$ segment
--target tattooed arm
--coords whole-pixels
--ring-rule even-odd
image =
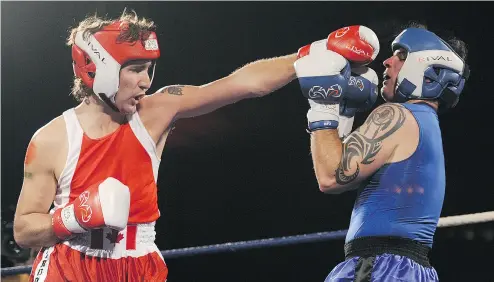
[[[296,59],[296,54],[281,57],[259,60],[246,65],[226,77],[217,80],[201,86],[192,86],[176,85],[165,87],[156,93],[150,96],[149,99],[157,107],[163,107],[168,111],[173,110],[176,114],[175,119],[197,116],[209,113],[217,109],[244,99],[264,96],[282,87],[293,80],[296,77],[293,65]]]
[[[387,103],[380,106],[373,111],[362,126],[347,137],[342,144],[339,139],[337,130],[320,130],[311,134],[311,149],[315,171],[321,191],[327,193],[341,193],[356,188],[361,182],[369,177],[392,158],[401,143],[406,142],[404,134],[413,123],[409,117],[410,113],[405,108],[398,104]]]
[[[59,122],[54,122],[38,131],[34,136],[28,146],[24,163],[24,178],[16,209],[14,220],[14,239],[20,246],[25,248],[48,246],[55,244],[58,240],[53,232],[52,223],[52,216],[48,213],[55,196],[57,184],[54,173],[53,166],[53,161],[57,155],[57,147],[59,152],[62,146],[53,146],[50,144],[53,139],[60,136],[60,131]]]

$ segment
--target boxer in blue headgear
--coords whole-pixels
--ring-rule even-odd
[[[395,39],[392,44],[392,50],[401,58],[406,55],[404,62],[395,79],[390,81],[387,79],[392,77],[385,71],[384,84],[386,87],[391,81],[391,86],[395,85],[396,89],[395,93],[388,91],[382,91],[383,98],[388,101],[404,102],[410,100],[418,99],[421,100],[438,101],[447,108],[454,107],[458,101],[460,95],[469,76],[469,68],[461,56],[457,54],[451,46],[433,33],[422,28],[408,28],[400,33]]]
[[[345,243],[345,261],[337,265],[324,281],[438,281],[437,271],[430,265],[428,257],[443,204],[445,189],[445,168],[441,134],[437,113],[439,108],[447,109],[455,106],[469,76],[469,70],[465,62],[466,46],[461,40],[452,40],[449,44],[433,33],[422,28],[408,28],[401,32],[392,43],[393,55],[383,62],[386,69],[381,94],[386,102],[374,109],[362,126],[352,132],[341,142],[336,128],[325,128],[311,132],[311,150],[315,172],[321,192],[332,194],[338,194],[346,191],[358,190]]]

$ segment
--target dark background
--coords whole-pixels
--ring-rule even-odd
[[[412,20],[427,24],[431,30],[444,37],[456,35],[468,44],[469,52],[468,60],[472,73],[460,102],[454,110],[440,117],[447,168],[447,189],[442,216],[447,216],[493,210],[492,151],[490,112],[494,103],[491,70],[493,49],[492,14],[487,2],[309,2],[1,2],[1,85],[2,139],[1,188],[2,219],[4,223],[11,221],[22,182],[24,154],[29,140],[36,130],[77,103],[69,95],[72,80],[71,53],[65,42],[69,27],[74,26],[87,15],[95,13],[117,18],[126,6],[140,15],[152,18],[157,25],[161,53],[152,90],[171,84],[204,84],[227,75],[239,67],[253,60],[293,53],[301,46],[325,37],[332,31],[343,26],[361,24],[372,28],[380,38],[381,52],[371,66],[380,78],[384,68],[381,62],[391,54],[390,43],[403,25]],[[160,249],[172,249],[185,247],[343,229],[347,228],[355,194],[323,195],[318,189],[309,153],[309,137],[305,130],[308,105],[299,92],[298,85],[295,81],[267,97],[239,102],[204,116],[180,121],[167,141],[159,176],[159,204],[162,215],[157,224],[157,243]],[[343,257],[343,239],[333,241],[167,260],[170,282],[199,281],[321,281]],[[438,229],[432,259],[442,281],[492,281],[493,249],[493,224],[478,224],[473,226]],[[357,116],[355,127],[361,124],[368,113]],[[2,267],[9,265],[4,257]]]

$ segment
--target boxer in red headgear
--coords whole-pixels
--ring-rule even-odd
[[[239,69],[226,77],[202,86],[168,86],[151,95],[145,95],[152,82],[155,62],[160,56],[160,45],[151,21],[137,17],[135,13],[124,13],[118,20],[106,20],[96,17],[87,18],[71,31],[68,42],[71,47],[75,77],[72,94],[80,103],[77,107],[69,109],[35,133],[27,150],[23,185],[17,207],[14,225],[14,236],[18,244],[25,247],[42,247],[32,268],[30,281],[166,281],[168,269],[155,242],[155,222],[160,216],[157,200],[157,178],[162,152],[173,122],[179,119],[205,114],[240,100],[264,96],[283,86],[295,78],[293,64],[296,54],[254,62]]]
[[[151,84],[155,62],[160,56],[159,42],[154,31],[153,23],[145,19],[139,19],[135,13],[124,13],[119,20],[106,20],[96,17],[87,18],[71,31],[68,41],[72,53],[75,78],[72,93],[80,103],[77,107],[69,109],[35,133],[28,147],[25,162],[24,180],[15,215],[14,234],[16,242],[23,247],[42,247],[32,269],[30,281],[165,281],[168,273],[167,267],[155,243],[155,222],[160,216],[157,200],[157,181],[160,158],[173,122],[179,119],[202,115],[243,99],[265,96],[296,78],[294,66],[297,54],[261,60],[246,65],[226,77],[201,86],[168,85],[152,95],[145,95]]]

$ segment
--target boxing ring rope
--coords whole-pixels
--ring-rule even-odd
[[[347,230],[334,231],[313,233],[289,236],[269,238],[256,240],[233,242],[219,244],[191,247],[167,250],[161,252],[164,258],[167,259],[183,257],[206,254],[214,254],[228,252],[234,252],[242,250],[253,249],[268,247],[275,247],[296,244],[318,242],[345,238]],[[445,217],[440,218],[438,224],[438,228],[451,227],[472,224],[494,221],[494,211]],[[26,266],[9,267],[1,269],[1,276],[7,276],[31,272],[31,265]]]

